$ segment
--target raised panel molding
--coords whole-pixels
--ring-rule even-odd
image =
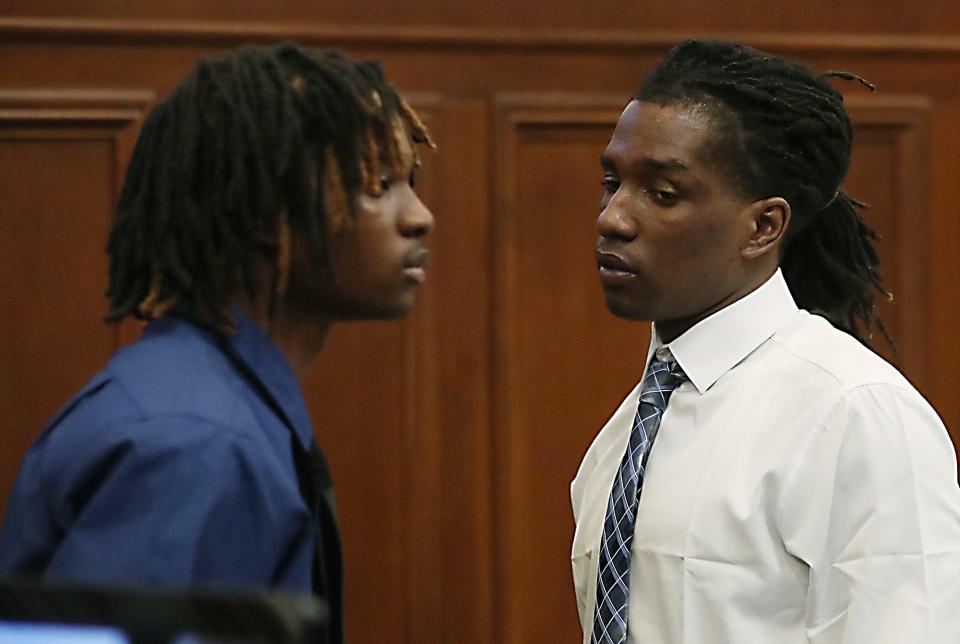
[[[180,20],[121,20],[69,18],[0,17],[0,41],[58,41],[145,45],[182,44],[234,45],[254,41],[270,41],[289,38],[309,43],[331,43],[350,46],[370,45],[397,48],[540,50],[603,52],[624,52],[663,51],[690,36],[688,32],[627,30],[491,29],[442,26],[407,26],[373,27],[350,25]],[[951,35],[932,35],[860,33],[703,32],[701,36],[747,42],[759,48],[794,54],[832,52],[862,55],[929,56],[960,56],[960,37]]]
[[[523,130],[530,128],[581,127],[614,127],[625,104],[624,97],[610,95],[543,94],[510,94],[498,96],[495,100],[495,197],[496,211],[493,218],[495,231],[495,283],[500,285],[500,296],[495,305],[495,342],[502,393],[511,392],[513,383],[507,382],[510,350],[508,333],[509,323],[518,303],[513,300],[512,291],[516,257],[514,220],[509,216],[515,209],[517,196],[519,169],[516,164],[517,150]],[[509,417],[507,410],[501,410],[502,415]]]
[[[529,361],[523,359],[524,339],[521,328],[525,307],[520,280],[524,279],[520,253],[523,240],[518,230],[523,212],[519,205],[520,181],[531,169],[519,166],[519,157],[525,136],[544,132],[602,128],[612,130],[625,103],[624,96],[556,94],[513,94],[498,96],[495,102],[494,239],[493,307],[494,403],[493,428],[493,492],[499,503],[495,510],[495,551],[497,595],[497,641],[508,643],[529,641],[536,638],[539,623],[544,619],[539,601],[534,615],[520,607],[530,606],[526,595],[534,564],[527,559],[530,546],[530,510],[538,506],[535,494],[530,488],[531,480],[536,480],[536,430],[524,420],[528,415],[525,405],[532,388],[547,385],[525,381],[522,372]],[[555,516],[548,525],[541,526],[545,545],[556,546],[556,528],[563,519]],[[557,588],[547,607],[551,611],[564,595],[570,588]],[[566,619],[575,614],[575,605],[571,599]],[[551,563],[549,574],[556,576],[560,571]],[[598,144],[597,160],[602,149]]]
[[[35,140],[106,140],[113,146],[114,154],[112,201],[116,200],[142,119],[155,99],[153,90],[139,89],[30,88],[0,89],[0,139]],[[114,326],[114,345],[119,346],[136,338],[139,326],[135,321],[128,320]],[[112,215],[106,211],[103,221],[109,221]]]
[[[3,370],[7,396],[5,401],[18,401],[2,424],[11,434],[0,477],[0,512],[5,508],[5,500],[18,460],[28,442],[56,410],[134,330],[126,323],[110,329],[99,322],[107,310],[101,295],[106,287],[106,259],[102,253],[120,178],[138,124],[154,93],[140,90],[28,89],[0,88],[0,148],[5,151],[5,166],[12,176],[4,176],[3,262],[5,311]],[[42,274],[36,275],[38,261],[47,267]],[[18,176],[17,167],[33,169]]]
[[[125,90],[101,89],[42,88],[38,89],[0,89],[0,124],[5,128],[15,126],[50,127],[68,127],[72,125],[86,126],[108,124],[124,129],[140,120],[155,97],[153,90],[137,89]]]
[[[623,97],[610,95],[543,94],[510,94],[497,97],[495,101],[495,187],[494,240],[494,280],[499,294],[494,303],[494,347],[498,386],[495,393],[498,425],[508,427],[517,410],[510,408],[511,395],[519,384],[512,381],[510,367],[514,340],[511,336],[511,323],[521,303],[517,301],[515,291],[516,261],[517,257],[515,219],[511,216],[516,207],[520,170],[517,166],[517,151],[523,131],[531,128],[614,127],[625,102]],[[509,449],[504,455],[509,458],[516,453]]]
[[[155,99],[155,91],[145,89],[12,88],[0,90],[0,137],[10,139],[45,139],[68,140],[82,138],[106,139],[112,142],[115,150],[115,199],[119,191],[126,164],[130,156],[142,120]]]
[[[855,127],[854,147],[859,138],[871,136],[892,145],[895,161],[895,201],[893,205],[895,230],[892,237],[881,241],[891,247],[886,259],[887,264],[895,263],[898,276],[896,282],[887,284],[895,297],[894,313],[897,319],[898,364],[910,378],[923,388],[929,385],[930,355],[929,337],[931,268],[927,251],[932,232],[929,196],[931,191],[930,158],[930,129],[931,99],[921,95],[895,95],[887,96],[857,95],[846,98],[848,110]],[[879,347],[884,341],[878,337],[873,343]],[[870,214],[868,209],[865,214],[869,220]]]

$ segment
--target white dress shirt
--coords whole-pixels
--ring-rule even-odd
[[[960,644],[960,493],[954,448],[938,415],[895,368],[822,318],[798,309],[779,271],[758,290],[709,317],[667,345],[689,379],[672,394],[649,458],[638,508],[631,558],[628,629],[630,644]],[[627,444],[640,390],[639,383],[608,421],[587,452],[571,488],[576,530],[571,553],[584,644],[590,641],[596,602],[598,553],[611,485]]]

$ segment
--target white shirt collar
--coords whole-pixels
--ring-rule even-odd
[[[749,355],[795,315],[799,310],[788,288],[782,273],[779,268],[772,277],[754,291],[696,324],[667,345],[661,345],[654,325],[651,337],[650,354],[665,349],[670,351],[692,383],[702,395],[724,374]]]

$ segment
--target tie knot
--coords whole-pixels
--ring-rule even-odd
[[[666,407],[672,392],[688,378],[676,360],[661,360],[654,358],[650,364],[643,382],[640,397],[640,402],[650,404],[663,411]]]

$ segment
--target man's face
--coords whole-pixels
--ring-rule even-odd
[[[745,283],[745,270],[740,252],[751,232],[750,202],[740,195],[721,171],[708,161],[715,123],[704,106],[662,105],[633,101],[624,110],[602,159],[604,191],[597,226],[598,235],[597,254],[598,271],[608,308],[616,315],[631,320],[655,320],[661,333],[672,327],[680,332],[724,305]]]
[[[412,150],[403,150],[403,168],[396,174],[385,173],[381,177],[382,194],[375,196],[361,190],[356,196],[357,210],[355,218],[345,214],[332,223],[328,216],[328,247],[333,268],[332,276],[327,270],[317,271],[315,260],[309,260],[315,270],[298,270],[297,255],[308,254],[295,252],[288,293],[288,301],[329,320],[374,319],[391,319],[403,316],[414,304],[416,290],[426,279],[425,265],[429,254],[423,242],[435,224],[432,215],[413,190],[414,159]]]

